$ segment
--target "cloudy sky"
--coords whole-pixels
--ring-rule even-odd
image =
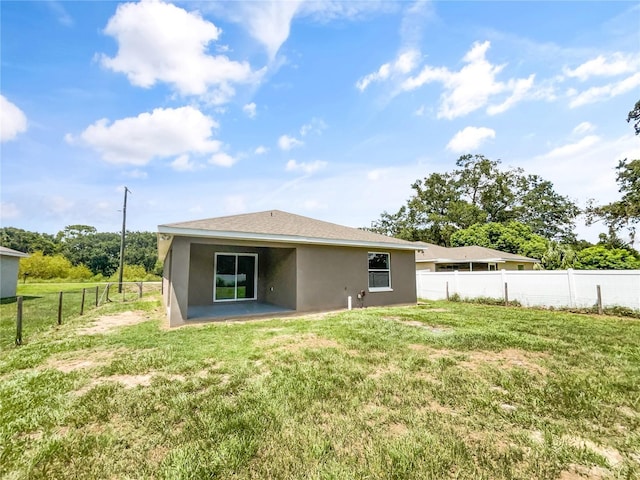
[[[624,119],[640,96],[640,4],[631,1],[499,2],[288,1],[284,2],[181,2],[143,1],[139,3],[27,1],[1,1],[1,225],[54,233],[71,224],[90,224],[102,231],[119,231],[124,185],[132,191],[127,206],[127,227],[132,230],[154,231],[159,224],[276,208],[350,226],[368,226],[383,211],[395,212],[411,194],[411,183],[430,174],[452,170],[461,154],[478,153],[553,181],[557,191],[584,205],[590,197],[604,203],[618,198],[614,167],[621,158],[640,158],[640,140]],[[578,228],[583,237],[594,241],[600,229]]]

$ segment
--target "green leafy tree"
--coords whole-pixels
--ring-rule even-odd
[[[576,268],[585,269],[612,269],[616,270],[633,269],[640,269],[640,255],[628,249],[614,248],[608,248],[602,244],[584,249],[577,253]]]
[[[27,275],[31,279],[41,279],[45,280],[58,278],[63,279],[68,278],[72,268],[71,262],[63,256],[59,254],[51,256],[46,256],[41,252],[34,252],[29,257],[20,259],[19,268],[19,276]]]
[[[576,267],[577,253],[572,246],[552,241],[548,243],[546,250],[540,259],[541,260],[540,267],[547,270],[565,269],[574,268]]]
[[[0,245],[19,251],[27,253],[33,253],[39,251],[46,255],[53,255],[59,252],[59,244],[55,238],[50,234],[25,231],[25,230],[12,227],[4,227],[0,229]]]
[[[509,253],[540,259],[546,250],[548,241],[539,235],[535,234],[529,226],[516,222],[510,222],[506,224],[491,222],[493,223],[476,224],[466,229],[460,230],[452,234],[451,239],[452,246],[471,246],[476,245],[494,249]]]
[[[574,221],[579,212],[577,206],[570,200],[554,191],[552,183],[534,175],[525,175],[522,169],[500,169],[500,161],[491,160],[481,155],[463,155],[456,162],[456,169],[447,173],[434,173],[411,185],[414,193],[404,206],[395,214],[384,212],[380,219],[372,224],[372,230],[410,240],[421,240],[445,246],[451,246],[451,236],[457,231],[479,223],[506,223],[515,221],[528,225],[534,233],[551,239],[574,240]]]
[[[627,122],[629,123],[633,121],[633,125],[636,135],[640,135],[640,99],[635,105],[633,109],[628,113]]]
[[[617,238],[620,233],[626,229],[629,233],[629,245],[633,245],[637,226],[640,221],[640,159],[629,161],[625,159],[620,161],[617,167],[616,180],[619,186],[619,192],[623,194],[621,199],[605,205],[596,206],[592,200],[587,208],[587,224],[592,224],[601,219],[608,228],[608,237]]]

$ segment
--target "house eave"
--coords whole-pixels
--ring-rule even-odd
[[[331,239],[290,235],[267,234],[246,232],[222,231],[216,231],[200,229],[187,229],[161,225],[158,227],[159,249],[159,254],[164,253],[161,257],[162,260],[169,249],[173,236],[193,237],[202,238],[215,238],[227,240],[250,241],[296,244],[370,248],[417,251],[424,249],[424,247],[408,244],[399,244],[388,242],[378,242],[338,239]],[[166,238],[163,250],[165,252],[160,251],[160,244],[163,238]]]

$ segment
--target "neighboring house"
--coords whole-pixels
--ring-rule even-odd
[[[28,257],[28,254],[11,249],[6,247],[0,246],[0,298],[15,297],[17,287],[19,262],[20,258]]]
[[[346,308],[350,296],[353,307],[401,304],[414,304],[416,300],[415,251],[421,247],[413,243],[358,229],[338,225],[280,211],[275,210],[262,212],[169,224],[158,226],[158,257],[164,262],[163,297],[171,326],[179,325],[190,319],[222,318],[317,311]]]
[[[477,271],[508,270],[532,270],[539,260],[484,247],[476,246],[454,247],[449,248],[423,242],[416,242],[417,245],[423,246],[423,250],[416,252],[416,270],[423,270],[436,272],[443,271]]]

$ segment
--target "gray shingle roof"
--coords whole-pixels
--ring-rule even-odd
[[[538,262],[540,260],[479,246],[451,247],[444,247],[423,242],[416,242],[425,247],[425,251],[416,253],[416,261],[429,262],[448,262],[452,263],[470,261],[491,261],[500,260],[505,261]]]
[[[257,235],[281,239],[286,238],[293,241],[297,238],[302,241],[317,240],[330,244],[361,244],[366,245],[377,244],[406,249],[416,249],[420,247],[414,243],[367,231],[314,219],[277,210],[267,211],[206,219],[159,225],[158,232],[182,235],[197,233],[203,236],[218,237],[221,233],[228,234],[236,234],[234,238],[239,238],[244,234],[253,239]]]

